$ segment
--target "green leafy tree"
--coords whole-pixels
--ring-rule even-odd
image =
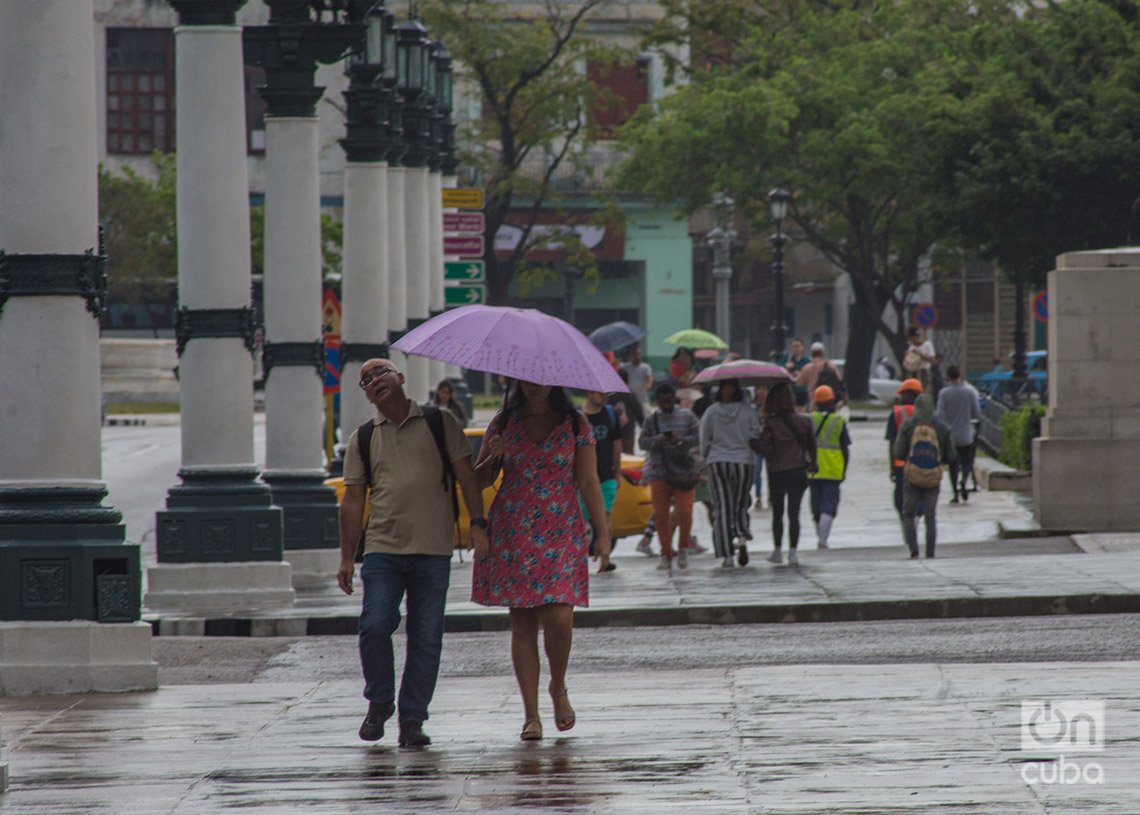
[[[623,134],[631,153],[619,180],[677,203],[687,213],[704,206],[713,190],[728,189],[762,223],[765,190],[783,179],[796,191],[790,214],[795,231],[851,276],[856,304],[846,356],[853,392],[864,380],[876,331],[902,356],[905,307],[925,263],[956,252],[991,258],[1021,286],[1040,286],[1056,255],[1068,250],[1115,245],[1135,238],[1134,205],[1140,186],[1140,61],[1137,57],[1137,6],[1120,0],[1068,0],[1041,4],[915,0],[881,3],[864,0],[728,0],[716,5],[665,0],[669,13],[650,35],[659,43],[682,38],[693,44],[691,61],[673,66],[690,81],[652,115],[644,113]],[[886,306],[894,306],[891,322],[882,318]]]
[[[1067,251],[1118,246],[1138,237],[1133,206],[1140,192],[1140,40],[1137,36],[1135,6],[1094,0],[1069,0],[1029,11],[1016,25],[981,29],[970,44],[977,69],[957,77],[962,91],[930,114],[930,128],[944,143],[945,164],[929,165],[930,193],[940,192],[941,215],[953,239],[991,259],[1018,284],[1041,289],[1057,255]]]
[[[128,165],[115,173],[100,165],[98,175],[100,223],[103,229],[104,250],[108,258],[108,288],[111,299],[146,306],[164,301],[176,279],[177,270],[176,192],[175,156],[156,152],[152,157],[153,177],[143,176]]]
[[[926,131],[927,111],[955,93],[946,73],[964,69],[961,41],[976,25],[1014,17],[1000,4],[982,7],[953,0],[900,0],[894,3],[760,0],[744,6],[751,14],[730,7],[704,19],[680,5],[682,19],[664,23],[653,36],[668,37],[670,28],[708,46],[684,67],[690,81],[652,112],[646,111],[625,128],[622,139],[631,152],[618,177],[623,186],[650,192],[690,213],[706,205],[714,190],[728,190],[759,227],[767,220],[766,191],[781,182],[795,191],[788,217],[794,238],[805,240],[850,276],[855,301],[845,358],[852,395],[863,396],[876,334],[886,336],[900,359],[904,351],[907,303],[921,282],[924,266],[941,232],[920,168],[935,160]],[[700,29],[702,25],[723,25],[726,19],[733,27],[725,31]]]
[[[581,67],[584,61],[613,59],[616,51],[587,36],[583,29],[607,0],[577,0],[536,4],[523,13],[518,5],[489,0],[427,0],[419,7],[422,18],[454,54],[457,74],[478,90],[483,116],[462,125],[458,138],[461,164],[472,181],[485,187],[485,236],[489,302],[506,303],[513,276],[526,271],[529,283],[554,272],[547,266],[526,263],[527,254],[547,244],[561,244],[569,262],[596,276],[592,258],[572,231],[535,230],[539,212],[560,206],[559,181],[577,167],[594,136],[587,112],[594,91]],[[510,211],[524,210],[522,221],[511,220],[521,231],[521,239],[505,261],[496,258],[494,240]]]

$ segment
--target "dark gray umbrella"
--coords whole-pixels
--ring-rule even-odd
[[[613,351],[633,345],[641,341],[648,334],[645,330],[634,324],[624,321],[618,321],[601,326],[588,334],[590,341],[602,352]]]

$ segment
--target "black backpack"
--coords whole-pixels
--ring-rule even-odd
[[[821,368],[816,383],[816,387],[825,385],[831,388],[835,395],[836,402],[842,402],[846,395],[846,390],[844,381],[839,377],[833,365],[829,363],[825,363]]]
[[[444,490],[450,492],[454,517],[457,521],[459,515],[457,491],[455,487],[456,478],[453,466],[447,451],[442,415],[438,406],[422,405],[421,410],[435,441],[443,466],[441,481]],[[372,474],[370,445],[374,427],[373,419],[361,424],[357,431],[357,446],[363,464],[368,486],[371,487]],[[355,562],[362,562],[365,543],[366,528],[362,527],[355,555]]]

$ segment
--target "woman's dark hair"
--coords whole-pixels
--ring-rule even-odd
[[[504,401],[498,417],[497,428],[501,434],[504,430],[512,413],[519,411],[526,403],[526,398],[518,380],[508,379],[504,394]],[[568,415],[572,422],[574,434],[577,435],[579,424],[579,413],[573,404],[565,389],[560,386],[551,386],[548,401],[549,406],[560,418],[565,419]]]
[[[795,403],[791,387],[787,382],[779,382],[771,388],[766,399],[764,408],[766,415],[771,416],[794,412],[795,408]]]
[[[734,387],[733,397],[730,401],[743,401],[744,397],[744,392],[740,385],[739,380],[735,379],[729,379],[721,382],[717,394],[717,401],[725,401],[722,397],[726,386],[731,385]]]
[[[436,394],[438,397],[438,393],[441,388],[446,388],[452,391],[453,395],[455,391],[454,385],[447,379],[445,379],[438,383],[436,390]]]
[[[687,357],[691,363],[695,358],[694,353],[691,349],[682,346],[677,349],[671,357],[671,360],[677,360],[683,357]]]

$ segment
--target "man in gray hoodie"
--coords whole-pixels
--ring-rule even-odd
[[[957,455],[949,426],[934,416],[934,401],[930,394],[924,393],[916,399],[914,414],[903,423],[893,445],[894,459],[905,461],[904,470],[903,506],[901,520],[904,539],[912,559],[919,558],[917,539],[917,518],[921,515],[925,520],[926,558],[933,558],[936,544],[936,506],[942,474],[942,465],[956,463]]]

